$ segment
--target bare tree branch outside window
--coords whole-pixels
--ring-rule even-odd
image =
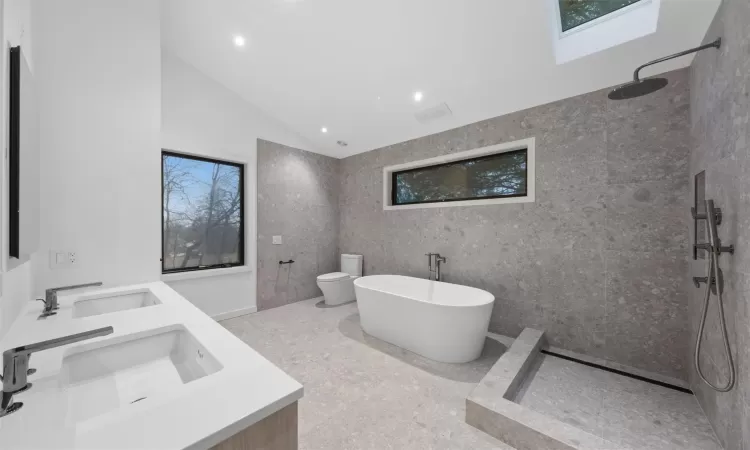
[[[641,0],[559,0],[560,14],[562,30],[566,31],[586,23],[640,1]]]
[[[476,158],[397,172],[393,172],[393,205],[399,205],[438,202],[523,196],[527,194],[527,150],[523,149]]]
[[[170,272],[232,266],[244,264],[243,184],[243,165],[164,152],[162,156],[163,212],[162,222],[163,230],[162,257],[163,272]]]

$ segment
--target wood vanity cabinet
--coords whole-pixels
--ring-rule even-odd
[[[298,402],[295,402],[247,428],[215,446],[210,450],[298,450]]]

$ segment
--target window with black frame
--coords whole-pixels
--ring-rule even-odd
[[[162,157],[162,272],[167,273],[238,266],[244,265],[244,166],[240,164],[164,151]]]
[[[527,196],[527,167],[528,149],[521,149],[474,158],[392,172],[391,199],[392,205],[406,205],[428,203],[519,197]]]

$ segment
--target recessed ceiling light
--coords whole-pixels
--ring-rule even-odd
[[[416,102],[420,102],[423,98],[423,93],[419,91],[418,91],[414,93],[414,99]]]
[[[327,133],[328,131],[329,130],[325,127],[323,127],[322,129],[321,127],[321,132],[323,133]]]
[[[236,47],[244,47],[246,44],[246,38],[240,35],[235,35],[233,40]]]

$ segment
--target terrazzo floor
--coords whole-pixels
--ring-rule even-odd
[[[465,423],[465,398],[502,354],[510,343],[507,338],[487,339],[483,356],[472,363],[459,365],[437,363],[366,335],[361,330],[356,302],[332,308],[322,308],[318,298],[220,322],[223,326],[305,386],[305,394],[299,405],[300,450],[414,449],[479,450],[487,449],[514,450],[507,445]],[[550,356],[543,356],[514,400],[520,404],[613,442],[624,450],[721,449],[694,396]]]
[[[393,449],[508,450],[512,448],[465,423],[465,398],[507,348],[499,342],[488,338],[483,357],[471,363],[459,365],[436,363],[363,334],[360,328],[356,302],[333,308],[319,308],[314,305],[321,299],[314,299],[224,321],[222,325],[305,386],[305,394],[299,405],[300,449],[317,450]]]
[[[517,403],[606,439],[623,449],[634,450],[721,450],[710,425],[693,395],[685,393],[547,355],[541,355],[535,374],[531,374],[515,399]]]

